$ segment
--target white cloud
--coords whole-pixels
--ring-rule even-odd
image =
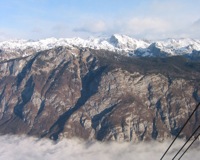
[[[134,32],[140,32],[138,33],[149,31],[151,31],[164,32],[170,28],[170,24],[165,21],[161,19],[155,18],[133,18],[128,21],[128,28]]]
[[[182,24],[186,22],[182,22],[171,20],[171,21],[166,18],[153,17],[149,16],[144,17],[140,17],[132,16],[134,17],[123,18],[108,20],[99,20],[91,19],[87,20],[83,17],[84,21],[80,23],[79,27],[74,27],[73,32],[74,30],[74,36],[80,36],[84,35],[84,37],[87,37],[93,35],[111,35],[115,33],[123,34],[134,37],[135,38],[141,38],[153,40],[169,38],[200,38],[200,34],[198,24],[197,26],[195,22],[195,26],[191,24]]]
[[[8,40],[11,39],[15,39],[19,38],[19,35],[21,35],[22,37],[23,33],[19,33],[19,31],[10,29],[0,28],[0,41]]]
[[[157,18],[152,18],[148,17],[144,18],[138,17],[132,17],[134,18],[117,19],[108,21],[108,20],[102,21],[104,20],[94,20],[90,19],[89,21],[85,21],[85,23],[80,24],[80,27],[76,28],[73,30],[77,33],[85,32],[89,34],[99,33],[100,34],[111,34],[116,33],[125,34],[130,36],[134,36],[138,38],[155,38],[162,36],[159,34],[164,34],[170,30],[171,28],[171,24],[164,20]]]
[[[193,26],[198,27],[200,26],[200,19],[199,19],[193,23]]]
[[[107,30],[108,29],[105,22],[101,20],[90,20],[85,22],[84,22],[81,27],[75,28],[74,31],[77,32],[81,32],[96,33],[103,32]]]
[[[147,17],[143,18],[139,18],[135,17],[137,18],[132,18],[126,21],[124,26],[127,34],[139,37],[148,38],[152,39],[153,38],[159,38],[164,35],[168,33],[171,29],[171,24],[168,22],[162,19],[156,18]]]
[[[191,37],[196,38],[200,38],[200,28],[199,30],[200,26],[200,19],[199,19],[196,21],[191,25],[187,28],[187,34]]]
[[[142,3],[136,7],[131,11],[129,10],[120,14],[116,12],[116,16],[111,17],[107,16],[102,17],[100,16],[101,21],[103,25],[98,25],[98,14],[96,18],[94,14],[93,18],[91,15],[88,21],[86,17],[82,17],[83,22],[77,25],[81,27],[74,27],[77,35],[82,32],[87,32],[89,36],[89,34],[97,33],[106,35],[105,34],[109,35],[115,33],[125,34],[137,38],[154,39],[154,40],[158,39],[171,38],[200,38],[200,34],[199,29],[192,27],[191,26],[194,21],[199,18],[199,11],[196,6],[199,6],[199,2],[195,1],[196,2],[188,2],[185,0],[165,0],[161,1],[157,0],[153,0],[149,2]]]
[[[193,0],[189,1],[185,0],[154,0],[137,2],[137,5],[127,6],[128,2],[123,4],[117,2],[105,4],[106,7],[101,9],[96,11],[98,12],[90,11],[91,7],[86,11],[82,5],[80,10],[79,5],[72,6],[68,8],[58,2],[51,10],[47,8],[46,0],[44,0],[38,7],[34,7],[28,3],[12,3],[12,5],[6,3],[6,7],[10,8],[18,9],[18,14],[12,14],[9,17],[5,16],[6,20],[2,22],[0,28],[4,28],[7,30],[0,30],[0,40],[5,40],[9,38],[42,39],[40,38],[55,37],[59,38],[62,37],[80,37],[85,38],[89,36],[104,35],[110,35],[114,33],[126,34],[133,37],[138,38],[154,39],[163,38],[178,38],[182,37],[193,38],[200,38],[200,34],[199,27],[192,27],[192,23],[199,18],[200,12],[199,8],[200,1]],[[112,6],[109,6],[115,4],[116,8],[111,10]],[[8,9],[4,11],[8,15]],[[2,3],[3,7],[5,4]]]
[[[109,143],[103,142],[105,143],[98,142],[92,141],[94,142],[88,142],[75,139],[68,139],[60,141],[56,143],[50,140],[46,139],[38,140],[37,138],[22,136],[10,136],[0,136],[0,159],[5,160],[34,160],[38,159],[47,160],[66,160],[64,159],[73,160],[113,160],[111,159],[120,160],[144,160],[149,159],[151,160],[160,159],[162,155],[168,146],[169,142],[162,143],[156,142],[141,143],[137,144],[125,143]],[[182,159],[188,159],[199,160],[199,155],[200,147],[198,142],[193,148],[188,151]],[[171,159],[175,154],[182,144],[183,142],[179,141],[173,149],[167,155],[164,159]]]
[[[8,39],[8,37],[7,33],[6,33],[2,31],[0,31],[0,41],[2,41]]]

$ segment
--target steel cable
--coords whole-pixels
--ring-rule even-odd
[[[191,118],[200,105],[200,103],[198,103],[193,111],[183,126],[174,139],[171,143],[170,145],[162,156],[160,160],[162,160],[169,150],[180,134]]]
[[[182,154],[179,158],[178,160],[180,160],[183,156],[188,150],[197,139],[200,135],[200,134],[199,132],[198,136],[196,136],[194,140],[192,142]]]
[[[199,129],[200,127],[200,125],[199,125],[192,134],[189,138],[179,150],[176,154],[172,159],[173,160],[176,158],[176,157],[181,151],[190,140]]]

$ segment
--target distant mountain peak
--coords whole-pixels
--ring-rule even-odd
[[[35,52],[50,49],[61,46],[66,46],[72,48],[76,47],[81,48],[89,48],[98,50],[100,49],[112,51],[129,56],[156,56],[161,55],[158,50],[163,53],[167,56],[184,55],[193,53],[193,50],[200,51],[200,40],[191,39],[187,38],[175,39],[168,39],[157,41],[148,41],[137,39],[132,38],[128,36],[119,34],[113,34],[112,36],[107,38],[103,37],[83,39],[78,37],[72,38],[60,38],[58,39],[53,37],[39,40],[35,41],[31,40],[13,40],[0,42],[0,48],[5,54],[1,54],[1,59],[8,59],[16,57],[20,57],[26,56]],[[156,53],[154,53],[155,49],[152,48],[157,48]],[[32,52],[29,52],[31,48]],[[29,50],[27,53],[27,49]]]

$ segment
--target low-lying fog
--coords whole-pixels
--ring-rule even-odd
[[[116,143],[112,142],[108,143],[102,142],[104,143],[94,141],[92,142],[87,142],[75,139],[66,139],[58,142],[54,142],[48,139],[44,139],[40,140],[36,138],[23,136],[11,136],[5,135],[7,136],[0,136],[0,160],[67,160],[124,160],[159,160],[166,149],[169,145],[170,141],[162,143],[157,142],[141,143],[137,144],[127,143]],[[187,152],[182,159],[189,160],[187,159],[197,160],[199,159],[200,147],[199,142],[195,142],[193,146]],[[164,159],[171,159],[182,145],[185,142],[180,141],[175,143],[175,145],[172,150],[171,149]]]

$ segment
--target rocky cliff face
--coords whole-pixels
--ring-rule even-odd
[[[103,141],[111,140],[118,141],[131,141],[135,142],[155,139],[161,141],[177,134],[181,127],[196,105],[200,98],[200,62],[188,60],[182,57],[158,58],[133,58],[127,57],[103,50],[82,49],[62,47],[58,47],[53,49],[38,52],[26,57],[0,62],[0,134],[24,134],[33,135],[41,137],[49,137],[53,139],[59,139],[65,137],[79,137],[85,139],[95,139]],[[199,120],[199,110],[184,131],[181,137],[187,137],[198,124]]]

